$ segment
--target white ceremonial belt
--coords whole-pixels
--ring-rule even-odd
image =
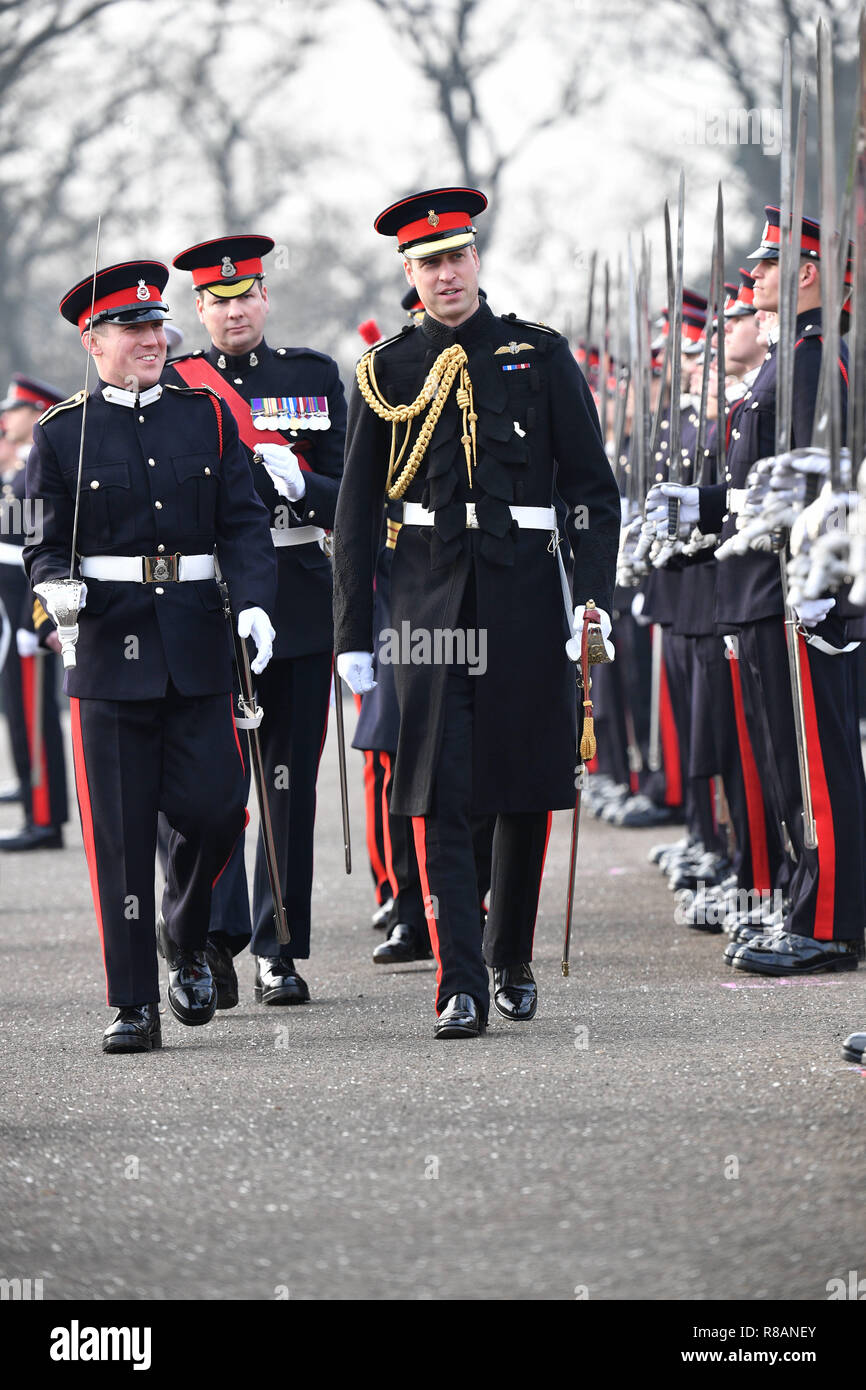
[[[747,489],[741,489],[729,488],[727,495],[727,513],[737,515],[742,511],[747,494]]]
[[[530,529],[552,531],[556,526],[556,515],[554,507],[509,506],[511,515],[521,529]],[[403,520],[406,525],[433,526],[436,512],[427,509],[417,503],[405,502]],[[478,523],[475,503],[466,503],[466,528],[478,529]]]
[[[6,564],[17,565],[23,568],[23,548],[9,542],[0,542],[0,564]]]
[[[216,578],[215,562],[213,554],[187,555],[174,554],[151,556],[111,556],[81,557],[80,572],[84,578],[115,582],[132,582],[145,583],[201,581]]]
[[[299,527],[293,527],[271,528],[272,541],[275,547],[293,546],[317,542],[324,550],[325,531],[319,526],[308,525]]]

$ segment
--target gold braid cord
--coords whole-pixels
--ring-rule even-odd
[[[373,412],[393,426],[386,490],[391,501],[401,498],[414,479],[429,446],[432,435],[458,374],[460,378],[456,399],[463,416],[463,433],[460,439],[464,447],[470,490],[472,486],[472,470],[476,463],[476,431],[477,415],[474,410],[474,394],[467,367],[467,354],[460,344],[452,344],[437,357],[416,399],[410,404],[393,407],[384,399],[376,381],[372,350],[362,357],[356,369],[358,385],[363,398]],[[395,482],[394,477],[402,462],[411,430],[411,424],[429,405],[429,411],[410,454]],[[397,427],[405,423],[406,429],[401,450],[396,454]]]

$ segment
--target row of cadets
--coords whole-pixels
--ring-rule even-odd
[[[774,454],[777,369],[775,343],[771,343],[764,362],[744,395],[732,428],[727,478],[712,487],[678,489],[683,522],[695,522],[704,534],[722,534],[714,597],[714,619],[718,632],[736,638],[746,726],[773,820],[794,864],[789,868],[782,857],[773,885],[781,900],[777,914],[761,923],[733,924],[734,937],[724,955],[736,969],[773,976],[856,969],[862,952],[866,893],[866,798],[859,738],[856,645],[862,633],[862,619],[843,596],[803,600],[797,607],[809,768],[817,828],[818,848],[806,848],[803,833],[803,811],[785,636],[778,555],[766,544],[743,552],[734,542],[738,516],[753,464]],[[821,319],[820,226],[812,218],[802,218],[794,366],[792,448],[811,445],[822,353]],[[778,307],[779,210],[768,206],[761,244],[754,254],[754,306],[774,313]],[[843,342],[838,365],[844,422],[847,391],[847,348]],[[667,500],[660,488],[650,500],[660,505]],[[842,332],[847,330],[847,312],[842,311]]]

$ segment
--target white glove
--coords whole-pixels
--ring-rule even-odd
[[[345,652],[337,655],[337,672],[340,678],[346,682],[353,694],[361,695],[373,689],[377,683],[373,677],[373,658],[371,653],[365,652]]]
[[[639,591],[633,598],[631,606],[631,615],[640,627],[650,626],[652,619],[643,616],[643,612],[645,604],[645,595],[643,591]]]
[[[657,526],[666,525],[668,517],[668,499],[678,498],[680,502],[679,522],[681,528],[690,529],[699,522],[700,498],[699,489],[695,486],[689,486],[667,483],[653,485],[647,495],[646,506],[646,521]]]
[[[580,605],[575,607],[573,622],[573,636],[566,644],[566,651],[570,660],[577,663],[580,659],[584,621],[585,605]],[[601,633],[604,644],[605,651],[611,661],[615,659],[615,649],[612,643],[607,640],[611,634],[612,626],[611,619],[604,609],[597,609],[601,622]]]
[[[243,639],[252,636],[257,648],[257,656],[251,664],[252,673],[261,674],[268,664],[273,654],[273,642],[275,632],[265,611],[258,607],[246,608],[238,614],[237,625],[238,635]]]
[[[38,654],[41,650],[39,640],[35,632],[25,629],[18,629],[16,632],[16,641],[19,658],[30,657]]]
[[[296,502],[304,496],[306,491],[306,484],[296,456],[290,447],[261,441],[256,448],[256,456],[260,458],[279,495],[291,502]]]
[[[825,619],[830,611],[835,606],[836,598],[825,598],[813,599],[803,598],[794,609],[796,615],[801,625],[807,628],[813,628]]]

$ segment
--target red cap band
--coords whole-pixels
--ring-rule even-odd
[[[228,275],[223,275],[223,263],[211,266],[198,268],[192,271],[193,286],[198,287],[206,287],[211,284],[259,275],[263,274],[262,258],[254,258],[231,262],[235,269]]]
[[[161,303],[161,291],[153,285],[146,285],[147,295],[143,297],[140,285],[136,287],[131,286],[101,298],[97,296],[93,308],[93,319],[101,314],[114,308],[132,307],[144,307],[150,300],[157,304]],[[78,326],[81,331],[85,329],[91,316],[90,306],[88,304],[78,318]]]
[[[459,229],[472,230],[470,217],[464,212],[444,212],[434,213],[400,228],[398,232],[398,249],[410,242],[426,239],[434,239],[451,230]],[[431,222],[431,216],[437,220]]]
[[[762,246],[779,246],[781,241],[779,226],[766,222],[762,238]],[[801,238],[801,252],[813,252],[820,253],[820,238],[802,233]]]

